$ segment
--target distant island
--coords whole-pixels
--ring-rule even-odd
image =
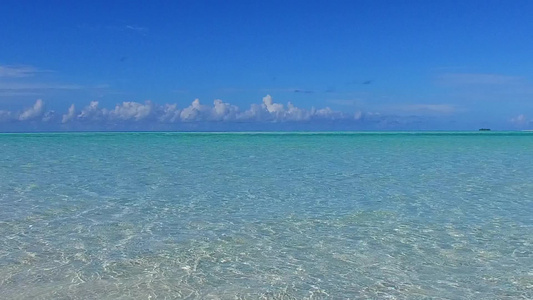
[[[487,128],[480,128],[479,131],[491,131],[491,129]]]

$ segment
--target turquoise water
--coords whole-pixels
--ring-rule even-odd
[[[349,133],[309,134],[102,133],[2,134],[0,140],[0,299],[430,299],[533,299],[533,133],[492,133]]]

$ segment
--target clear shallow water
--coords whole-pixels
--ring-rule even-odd
[[[533,299],[533,133],[416,133],[300,134],[117,133],[0,134],[0,299],[426,299]]]

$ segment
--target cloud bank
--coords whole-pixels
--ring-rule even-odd
[[[284,104],[276,103],[270,95],[266,95],[261,104],[252,104],[249,109],[243,110],[236,106],[218,99],[214,100],[212,105],[204,105],[196,98],[189,106],[180,109],[177,104],[169,104],[159,105],[148,101],[144,103],[134,102],[123,102],[116,105],[113,109],[101,108],[98,101],[93,101],[78,111],[73,103],[60,118],[60,122],[64,124],[73,123],[89,123],[144,122],[169,123],[212,122],[293,122],[317,120],[359,120],[363,113],[348,114],[332,110],[328,107],[321,109],[306,109],[297,107],[290,103]],[[18,114],[18,120],[31,120],[43,115],[43,108],[44,104],[42,100],[38,100],[33,107],[29,108]],[[4,112],[3,115],[16,116],[15,112]]]
[[[406,124],[414,124],[418,126],[423,123],[424,117],[418,116],[394,116],[368,112],[357,111],[350,113],[337,111],[327,107],[318,109],[298,107],[289,102],[285,104],[275,102],[271,95],[266,95],[260,103],[251,104],[248,108],[243,110],[232,104],[219,99],[214,100],[211,104],[203,104],[199,99],[195,99],[189,106],[180,107],[176,104],[158,104],[148,101],[143,103],[127,101],[117,104],[113,107],[102,107],[98,101],[93,101],[79,109],[73,104],[59,114],[51,110],[47,110],[43,100],[39,99],[31,106],[19,111],[0,110],[0,129],[9,131],[32,130],[165,130],[259,130],[267,128],[278,130],[290,129],[299,130],[322,130],[322,127],[313,125],[328,124],[330,130],[402,128]],[[428,107],[415,107],[424,110],[428,109],[449,112],[447,107],[436,106]]]
[[[144,103],[134,102],[123,102],[110,109],[100,107],[99,101],[93,101],[78,111],[73,103],[63,115],[56,115],[51,111],[45,111],[45,102],[39,98],[34,105],[19,112],[0,110],[0,121],[42,121],[45,116],[48,120],[64,124],[79,122],[89,123],[94,122],[100,123],[104,122],[143,122],[147,121],[165,123],[192,122],[280,122],[320,120],[358,120],[361,116],[361,112],[348,114],[332,110],[328,107],[321,109],[307,109],[296,107],[290,101],[287,105],[276,103],[270,95],[266,95],[261,104],[252,104],[248,110],[242,110],[236,106],[218,99],[214,100],[212,105],[204,105],[196,98],[189,106],[180,109],[177,104],[169,104],[159,105],[148,101]]]

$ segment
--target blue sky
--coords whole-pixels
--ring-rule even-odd
[[[289,129],[308,130],[469,129],[488,127],[499,129],[525,129],[533,127],[533,1],[149,1],[3,1],[0,23],[0,130],[222,130]]]

